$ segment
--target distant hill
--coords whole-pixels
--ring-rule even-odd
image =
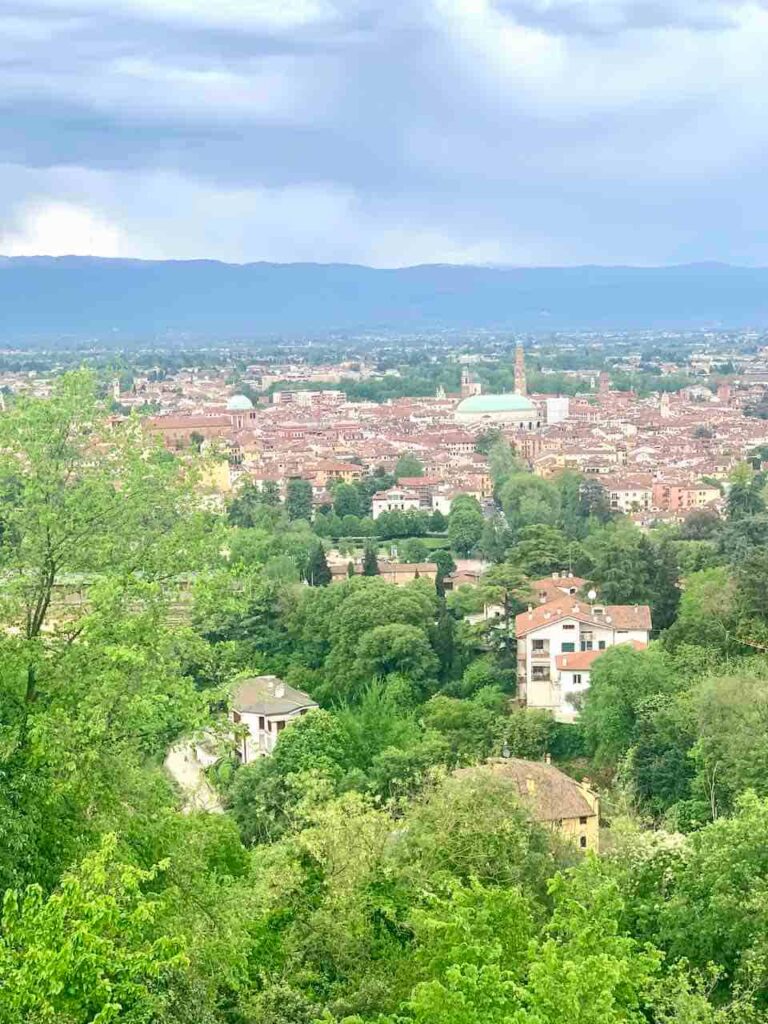
[[[238,266],[212,261],[145,261],[75,257],[0,258],[0,337],[4,340],[111,337],[124,340],[186,335],[202,338],[281,336],[338,330],[470,328],[483,327],[525,330],[632,328],[768,327],[768,268],[746,268],[717,264],[697,264],[658,268],[599,267],[523,268],[428,265],[389,270],[350,265],[256,263]]]

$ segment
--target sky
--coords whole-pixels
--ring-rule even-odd
[[[768,74],[768,3],[733,0],[109,0],[0,0],[0,255],[78,254],[146,258],[345,262],[391,267],[429,262],[530,265],[616,264],[657,265],[709,260],[768,266]]]

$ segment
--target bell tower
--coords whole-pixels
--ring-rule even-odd
[[[518,343],[516,347],[514,381],[514,390],[516,394],[525,396],[527,393],[524,350],[522,344]]]

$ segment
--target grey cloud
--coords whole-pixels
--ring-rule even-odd
[[[580,34],[595,35],[610,34],[630,30],[649,30],[669,28],[683,28],[701,31],[720,31],[733,27],[736,14],[747,5],[746,0],[493,0],[497,10],[522,24],[558,34]]]
[[[149,255],[368,260],[382,264],[449,258],[515,262],[650,261],[691,258],[759,258],[759,215],[738,221],[739,203],[761,195],[760,174],[765,168],[766,132],[746,104],[766,90],[761,79],[728,78],[749,73],[750,48],[766,43],[738,25],[748,5],[714,0],[489,0],[512,28],[537,29],[538,50],[524,36],[513,60],[474,6],[455,0],[359,0],[326,5],[326,16],[285,28],[223,18],[204,23],[129,0],[106,6],[99,0],[31,0],[13,5],[0,0],[0,20],[12,28],[0,46],[0,163],[7,164],[0,223],[17,223],[31,201],[56,199],[93,209],[118,226],[131,253]],[[675,54],[656,38],[669,28],[690,28],[692,51]],[[737,36],[740,61],[716,60],[714,46]]]

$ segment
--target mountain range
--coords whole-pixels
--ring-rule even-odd
[[[593,329],[652,329],[768,327],[768,269],[704,263],[652,268],[590,266],[539,268],[426,265],[384,270],[345,264],[228,264],[209,260],[151,261],[81,257],[0,257],[0,336],[5,342],[56,338],[145,340],[176,336],[213,339],[305,336],[335,331],[398,330],[406,331],[484,328],[529,331]]]

